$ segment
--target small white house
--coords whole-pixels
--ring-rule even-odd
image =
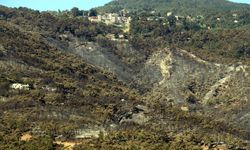
[[[29,84],[23,84],[17,83],[13,83],[10,87],[10,88],[18,90],[29,90],[30,88]]]
[[[172,14],[172,12],[168,12],[167,15],[167,16],[171,16]]]
[[[238,23],[239,21],[238,20],[234,20],[234,23]]]
[[[239,16],[235,13],[231,16],[235,17]]]
[[[154,14],[156,13],[156,11],[152,11],[149,13]]]
[[[92,17],[88,17],[88,20],[92,22],[100,22],[100,17],[96,16],[90,16]]]

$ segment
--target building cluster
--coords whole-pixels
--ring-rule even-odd
[[[238,22],[239,24],[238,15],[239,14],[234,13],[232,14],[233,20],[233,22],[237,24]],[[219,22],[222,21],[222,18],[219,17],[215,19]]]
[[[167,17],[174,16],[176,20],[176,21],[186,19],[190,21],[200,20],[204,19],[204,17],[200,15],[200,16],[195,17],[187,16],[182,16],[174,15],[173,12],[167,12]],[[157,20],[155,21],[167,19],[166,17],[160,16],[151,16],[146,18],[148,19],[146,20],[150,21]]]
[[[190,22],[199,22],[198,25],[202,28],[206,28],[210,30],[211,28],[212,27],[205,25],[207,24],[202,23],[205,18],[205,17],[201,15],[195,16],[193,17],[189,15],[185,16],[180,16],[176,15],[175,16],[173,12],[167,12],[167,16],[167,17],[166,17],[159,16],[155,15],[156,16],[150,16],[146,18],[148,22],[149,21],[156,21],[161,20],[166,22],[163,22],[163,25],[169,24],[168,20],[167,19],[167,18],[168,17],[172,16],[175,18],[177,25],[178,23],[178,21],[186,20]],[[236,24],[240,23],[239,18],[237,13],[233,13],[232,16],[233,18],[232,22]],[[217,17],[216,19],[215,17],[215,21],[220,22],[226,19],[224,18]],[[152,12],[149,13],[153,14]]]
[[[87,18],[92,22],[102,22],[108,25],[115,24],[119,25],[123,25],[125,26],[129,24],[131,20],[131,17],[128,16],[128,12],[125,10],[123,10],[118,13],[110,13],[100,14],[96,16],[92,16]]]
[[[95,16],[94,16],[87,18],[92,22],[102,22],[109,25],[112,24],[128,24],[131,20],[131,18],[129,17],[119,16],[119,14],[113,13],[106,13],[106,14]]]

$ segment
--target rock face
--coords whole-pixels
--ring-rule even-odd
[[[146,116],[145,115],[144,113],[140,112],[141,113],[131,114],[131,117],[127,118],[122,118],[122,121],[121,119],[120,123],[129,122],[133,122],[141,125],[144,124],[149,121],[150,118]]]
[[[28,134],[30,133],[26,133],[24,134],[20,137],[21,142],[22,141],[30,141],[32,139],[32,135]]]
[[[149,108],[145,106],[141,105],[138,105],[136,106],[130,111],[120,116],[120,120],[119,123],[121,124],[125,122],[131,122],[136,123],[141,125],[144,124],[150,120],[150,117],[146,115],[146,114],[150,112]]]
[[[105,136],[107,133],[104,128],[100,127],[95,127],[97,128],[91,128],[79,130],[75,133],[77,133],[75,137],[77,139],[92,138],[97,138],[102,134]]]
[[[249,95],[247,93],[247,84],[244,82],[248,80],[248,73],[247,71],[249,67],[241,65],[235,66],[230,66],[221,64],[211,63],[203,60],[183,50],[170,50],[166,49],[166,50],[157,54],[157,55],[164,56],[165,54],[165,59],[164,61],[169,63],[158,63],[158,67],[161,73],[161,77],[158,81],[159,84],[155,84],[152,91],[148,96],[154,98],[156,94],[161,99],[172,99],[178,102],[185,102],[190,95],[196,97],[200,102],[205,104],[210,103],[214,100],[219,102],[224,99],[225,95],[229,99],[233,99],[235,95],[240,95],[235,91],[231,90],[237,88],[245,91],[240,93],[241,97],[249,99]],[[154,54],[151,59],[156,59]]]
[[[210,87],[209,90],[205,95],[203,99],[205,104],[206,103],[210,102],[208,101],[214,98],[218,96],[221,89],[223,89],[225,90],[229,88],[230,82],[238,81],[237,80],[239,76],[239,75],[244,77],[241,79],[244,80],[246,80],[248,76],[248,73],[246,71],[248,68],[248,66],[244,66],[241,65],[237,66],[229,66],[226,70],[225,75],[222,79],[218,80],[215,84]],[[245,88],[243,84],[240,88]],[[245,76],[245,79],[244,78]]]
[[[188,107],[183,107],[185,106],[181,107],[181,110],[186,112],[190,110],[189,109]]]
[[[231,66],[223,64],[219,64],[206,61],[184,50],[178,49],[172,50],[167,48],[155,51],[155,52],[148,56],[141,51],[135,49],[128,44],[128,42],[115,42],[116,46],[115,50],[100,47],[98,44],[89,42],[90,43],[83,43],[78,39],[72,37],[69,43],[69,50],[74,53],[80,56],[89,63],[103,68],[115,74],[119,80],[134,88],[136,88],[144,94],[146,99],[160,101],[173,100],[177,103],[183,103],[191,96],[203,104],[213,104],[236,99],[248,99],[250,98],[248,85],[249,67],[241,64]]]

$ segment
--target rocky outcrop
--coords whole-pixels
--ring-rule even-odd
[[[247,66],[240,65],[236,67],[234,66],[229,66],[226,70],[225,75],[226,73],[226,76],[219,80],[213,85],[210,87],[208,93],[206,93],[203,99],[206,104],[210,101],[209,100],[213,99],[219,95],[219,93],[220,89],[224,89],[225,92],[225,89],[229,88],[230,82],[233,82],[233,80],[237,80],[237,73],[238,75],[240,74],[246,77],[246,78],[242,80],[244,80],[247,79],[248,73],[246,72]],[[238,88],[242,88],[244,87],[240,87]]]
[[[246,91],[247,85],[243,82],[248,80],[248,67],[240,64],[232,66],[227,65],[208,62],[199,58],[196,56],[184,50],[174,50],[166,49],[163,51],[157,52],[151,56],[148,65],[152,64],[156,64],[154,67],[159,70],[160,75],[157,76],[158,80],[158,84],[154,84],[153,88],[146,96],[149,100],[157,98],[159,100],[169,100],[171,99],[177,102],[185,103],[189,98],[191,96],[198,100],[201,103],[207,104],[216,99],[220,101],[224,99],[226,95],[227,99],[233,99],[236,95],[240,95],[235,91],[230,91],[236,88],[243,90],[240,97],[243,98],[249,95]],[[236,86],[233,86],[234,82]]]
[[[117,125],[115,124],[119,125],[124,123],[128,123],[130,122],[135,123],[141,125],[142,125],[148,122],[151,118],[148,114],[153,111],[151,109],[144,105],[137,105],[133,107],[126,111],[116,114],[112,117],[113,123],[111,123],[111,127],[113,127]]]
[[[70,38],[69,50],[80,56],[89,63],[103,68],[115,74],[119,80],[134,88],[136,88],[145,94],[145,99],[157,101],[162,100],[164,101],[173,100],[178,103],[185,103],[190,96],[193,97],[201,103],[205,104],[209,104],[223,100],[226,96],[229,99],[234,99],[237,94],[237,98],[248,97],[247,90],[247,85],[243,83],[247,78],[249,73],[248,66],[240,64],[232,66],[209,62],[200,58],[189,52],[181,49],[170,49],[166,48],[161,50],[156,51],[146,58],[147,55],[133,48],[126,42],[115,42],[117,49],[115,50],[100,47],[98,44],[89,42],[82,43],[79,39]],[[240,96],[237,92],[230,90],[236,88],[231,84],[236,84],[239,89],[242,89]],[[131,64],[128,62],[134,62]]]
[[[97,138],[102,134],[105,136],[107,133],[103,127],[96,127],[94,128],[89,128],[78,130],[77,129],[75,138],[77,139],[92,138]]]
[[[120,122],[121,124],[125,122],[131,122],[136,123],[141,125],[149,121],[150,118],[145,115],[145,114],[141,112],[139,113],[131,114],[130,117],[126,117],[122,118]]]

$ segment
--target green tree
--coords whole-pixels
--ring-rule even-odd
[[[71,10],[71,12],[73,16],[74,17],[81,16],[82,15],[80,10],[76,7],[73,7]]]
[[[248,57],[249,59],[250,55],[250,45],[242,45],[244,46],[240,46],[240,47],[236,49],[236,56],[239,57]]]
[[[176,21],[177,21],[175,17],[176,16],[171,15],[167,18],[169,23],[170,27],[175,27],[176,25]]]
[[[97,16],[97,14],[98,14],[96,9],[90,9],[89,14],[90,18],[92,16]]]

